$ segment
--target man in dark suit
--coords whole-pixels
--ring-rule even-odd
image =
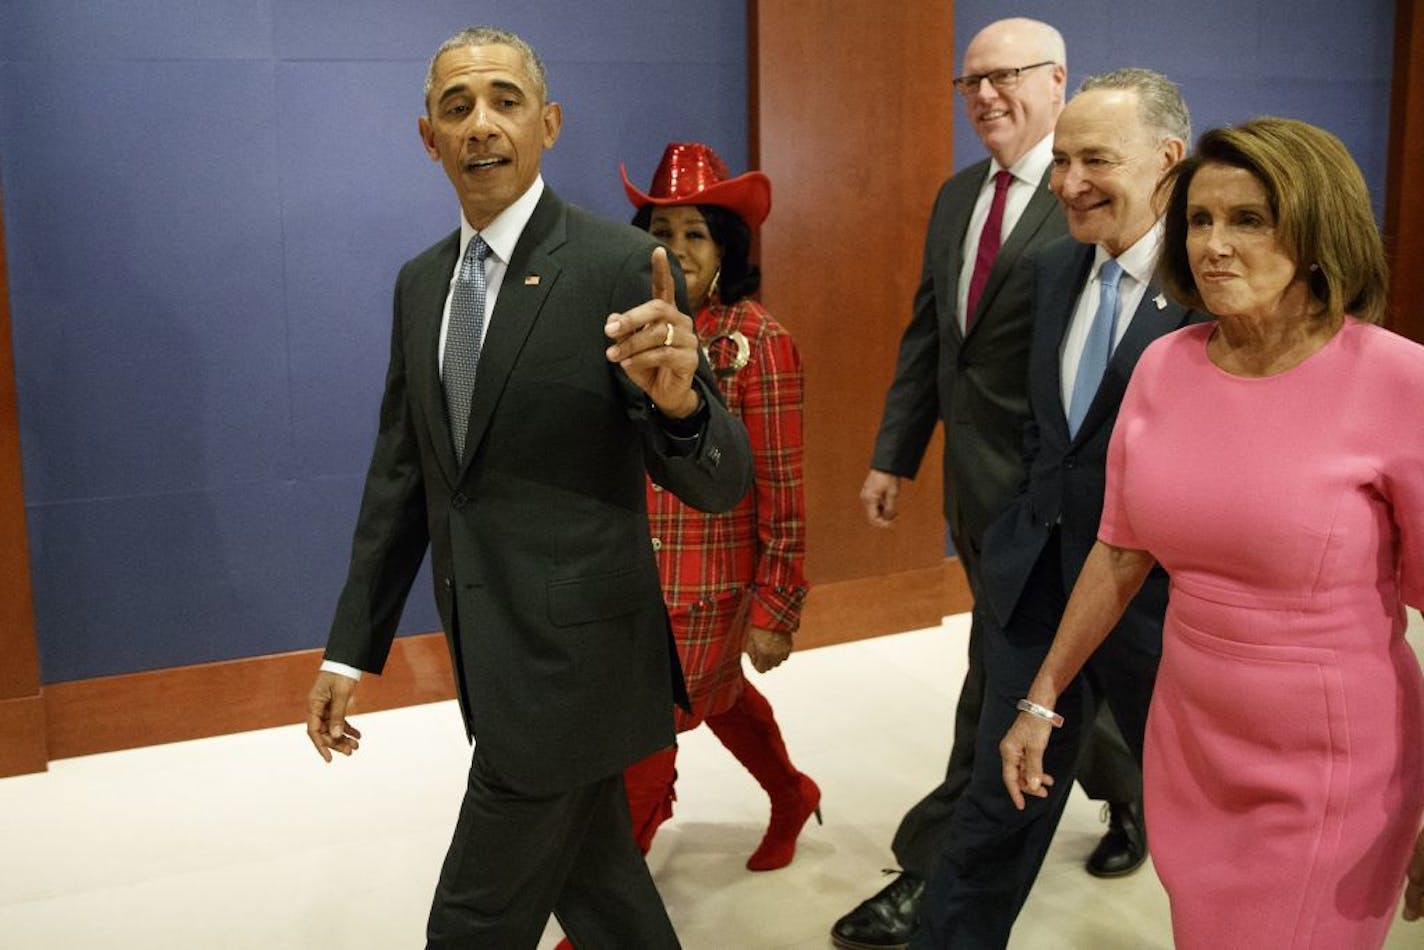
[[[1056,123],[1051,186],[1065,210],[1071,237],[1045,245],[1030,258],[1034,326],[1028,379],[1032,417],[1025,436],[1026,486],[985,532],[981,581],[990,614],[985,643],[987,686],[972,781],[954,816],[951,843],[927,889],[919,932],[911,947],[1002,948],[1037,873],[1065,804],[1082,742],[1105,698],[1134,756],[1141,762],[1146,717],[1160,652],[1168,579],[1158,567],[1132,602],[1122,620],[1059,703],[1064,724],[1045,765],[1056,781],[1047,799],[1031,798],[1021,811],[1005,790],[998,746],[1051,643],[1067,599],[1095,537],[1102,510],[1108,443],[1121,399],[1138,356],[1151,341],[1200,317],[1168,301],[1151,281],[1161,235],[1153,194],[1162,175],[1183,156],[1191,132],[1187,110],[1174,83],[1148,70],[1126,69],[1086,79]]]
[[[951,177],[941,188],[928,225],[922,276],[887,399],[869,474],[859,495],[872,525],[889,528],[897,514],[901,480],[915,476],[937,422],[944,421],[944,516],[976,600],[968,647],[968,667],[955,712],[954,738],[944,781],[903,816],[892,845],[901,874],[834,924],[831,935],[836,945],[852,948],[903,948],[913,931],[924,883],[949,843],[950,821],[971,774],[984,682],[982,659],[983,617],[980,569],[982,534],[1022,482],[1022,432],[1028,419],[1027,368],[1031,330],[1029,273],[1021,264],[1030,250],[1067,233],[1062,213],[1048,188],[1053,128],[1065,99],[1066,53],[1061,35],[1047,23],[1018,18],[990,23],[970,41],[956,85],[975,130],[991,156]],[[1119,737],[1109,733],[1095,743],[1091,796],[1125,804],[1140,797],[1140,774]],[[1093,857],[1089,868],[1135,867],[1142,857],[1140,842],[1114,840]]]
[[[478,27],[448,39],[431,62],[420,131],[427,153],[442,164],[460,200],[461,228],[403,266],[396,287],[390,366],[347,577],[335,614],[322,671],[308,699],[308,733],[323,758],[356,750],[361,736],[345,719],[360,671],[381,671],[408,590],[428,546],[463,715],[475,744],[468,786],[431,909],[427,937],[429,947],[535,947],[552,910],[577,945],[593,947],[676,947],[677,939],[631,834],[621,775],[624,767],[673,742],[673,700],[686,702],[649,539],[644,493],[646,472],[695,507],[726,511],[748,490],[752,468],[745,431],[724,409],[689,319],[674,304],[674,283],[665,251],[637,229],[605,222],[565,205],[542,181],[539,162],[561,130],[561,108],[548,101],[543,66],[527,42],[505,31]]]

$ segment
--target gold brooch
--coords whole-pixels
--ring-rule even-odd
[[[745,335],[738,330],[720,332],[710,337],[704,345],[703,350],[717,377],[724,378],[730,377],[748,364],[750,356],[750,345]],[[713,349],[720,341],[730,341],[735,347],[735,354],[727,365],[720,365],[713,357]]]

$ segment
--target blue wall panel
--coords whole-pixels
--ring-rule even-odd
[[[286,417],[280,238],[271,100],[272,66],[229,62],[60,63],[41,61],[11,64],[7,84],[24,108],[6,111],[5,181],[16,359],[22,411],[25,473],[30,504],[59,503],[121,494],[192,489],[219,482],[267,477],[278,471]]]

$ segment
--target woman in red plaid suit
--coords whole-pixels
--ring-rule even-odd
[[[744,650],[759,673],[772,669],[789,656],[807,588],[804,572],[805,509],[802,485],[802,363],[792,338],[750,295],[760,286],[760,272],[748,261],[751,231],[762,223],[770,207],[770,180],[758,171],[731,178],[719,157],[705,144],[669,144],[647,194],[634,187],[621,167],[626,194],[638,211],[633,221],[675,252],[686,280],[690,311],[731,411],[741,418],[749,433],[755,464],[754,488],[732,512],[714,515],[691,509],[650,481],[647,506],[665,595],[694,712],[676,711],[679,732],[705,723],[768,793],[771,803],[770,827],[746,865],[754,871],[783,867],[792,860],[799,831],[814,812],[819,820],[820,788],[792,765],[768,702],[744,676],[740,659]],[[675,746],[630,767],[625,774],[635,837],[646,854],[658,825],[672,815]]]

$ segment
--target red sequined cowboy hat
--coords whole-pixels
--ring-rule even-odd
[[[667,146],[654,176],[649,192],[645,193],[632,184],[622,162],[619,167],[627,197],[636,209],[648,204],[660,206],[698,204],[712,205],[728,209],[740,216],[750,229],[756,229],[765,219],[771,207],[771,187],[769,178],[761,171],[751,171],[730,179],[726,165],[709,146],[699,143],[672,143]]]

